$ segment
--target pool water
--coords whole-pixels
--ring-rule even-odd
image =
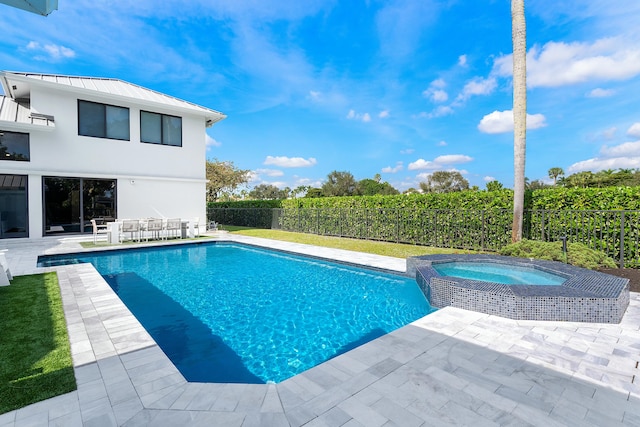
[[[432,266],[437,272],[443,276],[459,277],[459,278],[483,281],[511,285],[539,285],[560,286],[567,278],[544,271],[536,269],[505,264],[503,263],[479,262],[445,262],[443,263],[433,263]]]
[[[188,381],[252,383],[280,382],[303,371],[418,319],[435,310],[428,303],[415,280],[401,276],[236,244],[212,243],[75,255],[73,259],[57,256],[49,263],[78,262],[91,262],[185,377]]]

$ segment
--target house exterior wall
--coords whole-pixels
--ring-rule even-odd
[[[59,88],[41,87],[35,84],[31,88],[31,111],[55,116],[55,129],[51,131],[30,130],[30,162],[0,161],[0,173],[28,175],[29,238],[39,238],[44,235],[43,216],[43,177],[117,179],[117,218],[178,217],[185,219],[199,218],[203,223],[206,217],[206,164],[205,119],[201,116],[173,110],[169,107],[151,107],[138,105],[127,98],[104,95],[100,93],[77,93],[64,87]],[[130,140],[126,141],[78,135],[78,99],[129,108],[130,126]],[[182,147],[144,143],[140,142],[140,109],[147,111],[182,117]]]

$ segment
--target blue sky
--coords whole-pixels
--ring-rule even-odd
[[[298,0],[249,0],[131,1],[59,0],[59,9],[46,18],[0,4],[0,69],[9,70],[118,78],[221,111],[229,117],[208,130],[207,157],[232,161],[239,167],[253,171],[250,187],[262,183],[293,187],[301,185],[320,186],[331,170],[350,171],[358,180],[379,175],[401,191],[416,186],[436,170],[457,170],[478,187],[495,178],[510,188],[513,183],[513,162],[510,1],[506,0]],[[640,167],[640,24],[640,2],[625,0],[527,0],[528,89],[527,178],[549,180],[547,172],[550,167],[562,167],[568,175],[580,171]]]

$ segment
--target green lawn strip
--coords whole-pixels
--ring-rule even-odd
[[[76,385],[61,297],[56,272],[42,274],[18,276],[13,279],[10,286],[0,288],[0,373],[0,414],[55,396],[75,390]]]
[[[365,240],[344,238],[329,236],[322,236],[310,234],[268,229],[261,229],[223,225],[221,229],[229,231],[231,233],[254,237],[258,237],[313,245],[361,252],[401,258],[420,255],[450,253],[475,253],[474,251],[460,250],[462,249],[439,248],[406,244]]]

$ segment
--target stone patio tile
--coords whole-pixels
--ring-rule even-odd
[[[242,427],[289,427],[290,425],[288,420],[284,413],[279,413],[264,412],[260,413],[255,413],[249,414],[243,419]]]
[[[362,403],[356,398],[352,397],[336,406],[342,410],[357,421],[362,424],[369,427],[382,426],[389,420],[379,413],[373,408]]]

